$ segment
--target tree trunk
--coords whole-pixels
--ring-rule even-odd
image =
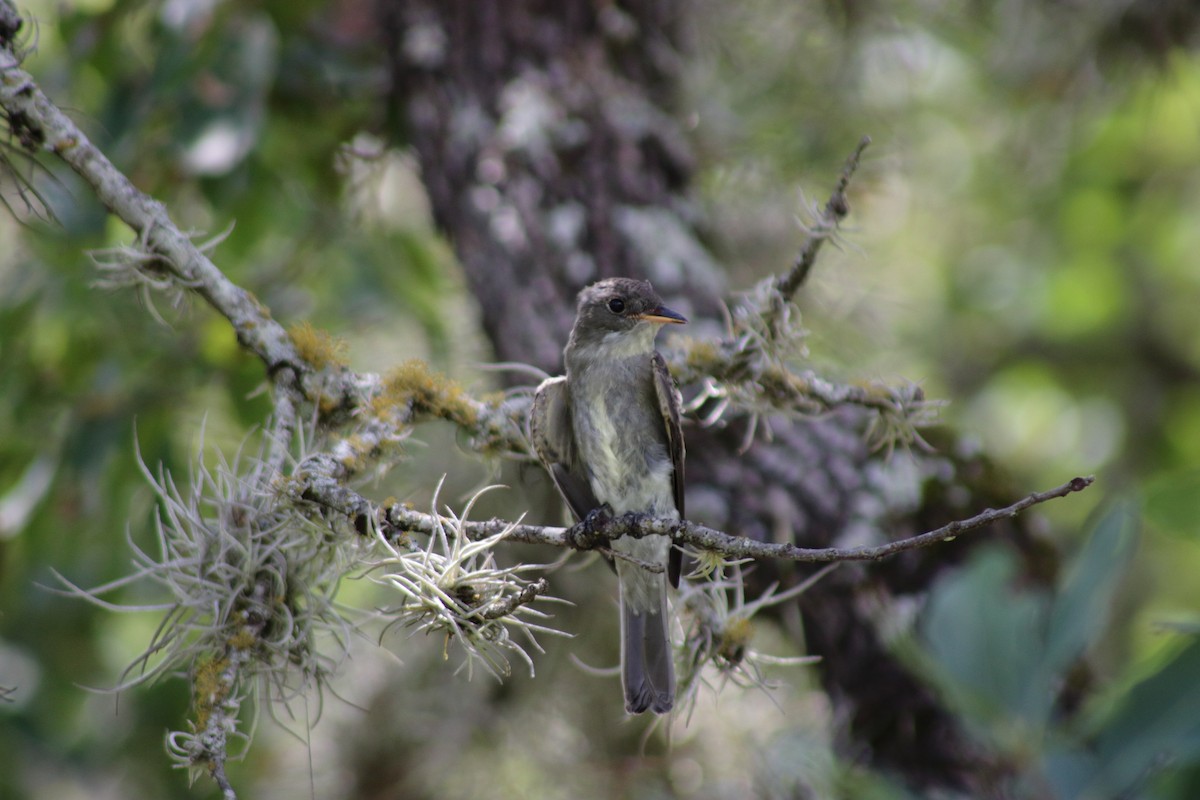
[[[698,234],[695,211],[686,194],[693,164],[685,134],[671,112],[682,60],[684,2],[658,0],[382,0],[380,21],[392,61],[393,108],[402,140],[416,150],[437,222],[453,242],[498,359],[527,362],[557,373],[579,288],[601,277],[627,275],[649,278],[670,305],[690,317],[695,336],[719,332],[723,276]],[[951,508],[930,499],[929,487],[962,484],[961,466],[945,458],[923,458],[931,478],[910,508],[896,509],[885,492],[889,466],[864,445],[863,414],[847,411],[808,421],[771,420],[772,442],[758,440],[741,454],[746,422],[734,420],[722,429],[687,428],[689,517],[735,534],[819,546],[843,542],[848,535],[890,538],[962,515],[980,496]],[[800,605],[808,650],[820,657],[823,683],[847,724],[845,754],[895,774],[919,789],[939,787],[994,797],[1004,770],[968,738],[958,721],[884,646],[871,611],[887,593],[920,592],[953,555],[927,550],[883,566],[844,566],[804,595]],[[807,570],[773,571],[788,583],[803,579]]]

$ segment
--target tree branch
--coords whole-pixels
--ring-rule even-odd
[[[148,257],[133,259],[125,268],[158,285],[167,278],[183,289],[197,293],[230,322],[240,343],[260,359],[276,385],[298,393],[290,405],[301,399],[319,403],[323,410],[349,417],[386,392],[389,376],[354,373],[334,363],[330,369],[318,369],[289,333],[252,294],[230,281],[190,237],[179,229],[162,204],[137,189],[62,111],[55,106],[20,66],[21,56],[10,39],[0,39],[0,103],[18,140],[59,156],[92,187],[101,203],[138,233],[138,246]],[[722,343],[684,340],[682,348],[666,352],[672,371],[679,379],[690,380],[702,372],[745,387],[745,399],[775,410],[804,414],[823,412],[839,405],[859,405],[883,414],[905,404],[907,393],[881,387],[838,386],[810,375],[796,375],[783,368],[746,370],[746,341]],[[526,404],[518,400],[507,408],[475,402],[475,413],[450,419],[479,441],[481,449],[528,456],[529,450],[523,434]],[[862,151],[869,139],[864,138],[842,172],[841,178],[792,270],[775,282],[785,303],[802,281],[824,241],[848,211],[844,193]],[[373,452],[377,444],[398,438],[405,423],[421,415],[411,413],[402,419],[376,426],[365,438],[375,440],[365,452]],[[17,29],[21,20],[7,0],[0,0],[0,29]],[[281,431],[292,427],[285,421],[296,409],[281,409]],[[433,417],[445,409],[427,408]]]
[[[568,528],[519,524],[499,519],[471,522],[436,516],[399,503],[379,508],[356,492],[343,486],[314,481],[292,497],[359,520],[373,519],[380,533],[388,539],[402,538],[411,533],[430,535],[452,522],[471,539],[476,540],[506,532],[505,541],[589,550],[604,547],[610,540],[623,536],[669,535],[677,543],[715,552],[729,558],[777,559],[805,563],[826,563],[852,561],[877,561],[905,552],[952,541],[961,535],[1005,518],[1010,518],[1034,506],[1081,491],[1094,483],[1094,476],[1075,478],[1050,490],[1033,493],[1003,508],[986,510],[978,514],[914,536],[875,546],[844,548],[802,548],[789,543],[770,543],[732,535],[691,521],[630,514],[597,520],[590,518]],[[314,477],[311,467],[305,471],[309,479]]]
[[[718,341],[700,341],[679,337],[671,341],[681,349],[665,353],[673,374],[679,382],[700,385],[701,393],[690,403],[695,410],[712,400],[716,401],[702,417],[710,423],[719,418],[730,405],[750,413],[752,419],[774,412],[808,415],[824,413],[843,406],[857,406],[875,413],[872,428],[874,443],[886,446],[924,444],[917,430],[931,421],[941,403],[927,400],[919,387],[909,384],[894,387],[878,383],[847,385],[833,383],[808,370],[798,371],[792,368],[797,356],[805,356],[803,343],[806,332],[799,324],[799,316],[793,303],[794,295],[807,278],[824,243],[836,234],[839,224],[850,212],[846,191],[871,138],[864,136],[846,161],[832,194],[807,229],[807,238],[790,271],[761,281],[742,303],[731,310],[729,335]]]
[[[822,246],[836,231],[841,221],[849,214],[850,208],[845,193],[851,179],[856,171],[863,153],[872,140],[869,136],[863,136],[856,148],[846,161],[835,189],[821,212],[811,226],[809,234],[795,262],[789,271],[775,279],[775,288],[786,301],[790,301],[809,275]]]
[[[20,140],[38,146],[58,156],[92,187],[100,201],[138,234],[139,242],[150,252],[162,257],[147,268],[167,272],[179,283],[195,291],[233,324],[240,343],[263,360],[272,376],[284,366],[300,367],[303,363],[285,329],[272,319],[267,309],[248,292],[230,281],[171,219],[163,205],[137,189],[56,105],[48,99],[29,74],[20,68],[20,57],[9,40],[0,44],[0,104],[7,113],[9,125]],[[8,17],[20,18],[6,0],[0,9],[6,20],[0,27],[12,27]]]
[[[479,615],[484,620],[497,620],[512,614],[519,607],[531,603],[540,595],[544,594],[549,588],[548,581],[544,578],[540,578],[525,586],[519,593],[506,596],[501,600],[486,607]]]

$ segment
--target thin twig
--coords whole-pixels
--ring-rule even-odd
[[[791,269],[776,280],[776,288],[785,299],[790,301],[807,278],[822,246],[836,231],[839,224],[848,214],[850,209],[845,193],[850,181],[858,167],[862,154],[871,141],[870,136],[863,136],[855,149],[846,161],[834,190],[821,213],[812,225],[811,231]]]
[[[734,558],[780,559],[806,563],[819,563],[881,560],[900,553],[952,541],[962,534],[988,525],[999,520],[1012,517],[1033,506],[1083,490],[1094,482],[1093,476],[1075,478],[1051,490],[1034,493],[1002,509],[989,509],[970,518],[954,521],[934,530],[877,546],[848,548],[803,548],[785,543],[767,543],[727,534],[687,522],[675,537],[679,541],[714,550]],[[662,531],[656,530],[658,519],[652,525],[636,524],[643,536],[649,533],[671,533],[672,523],[679,525],[679,521],[667,520]],[[635,530],[628,530],[625,535],[636,535]]]
[[[274,404],[274,412],[268,435],[270,440],[266,460],[269,470],[268,475],[282,475],[289,453],[289,446],[296,432],[298,424],[298,403],[300,398],[292,391],[285,389],[277,393]]]
[[[224,769],[224,760],[219,762],[215,762],[210,771],[210,774],[222,793],[223,800],[237,800],[237,794],[227,776]]]
[[[540,578],[525,586],[519,593],[508,595],[501,600],[490,605],[478,615],[484,620],[498,620],[511,614],[519,607],[531,603],[540,595],[546,592],[550,586],[545,578]]]
[[[508,529],[506,541],[567,547],[580,550],[598,549],[614,538],[624,536],[669,535],[678,544],[687,544],[717,552],[729,558],[775,559],[806,563],[882,560],[900,553],[952,541],[959,536],[1005,518],[1010,518],[1036,505],[1086,489],[1095,481],[1091,476],[1075,478],[1051,490],[1034,493],[1004,508],[986,510],[970,518],[955,521],[928,532],[876,546],[845,548],[804,548],[788,543],[770,543],[732,535],[690,521],[628,514],[596,522],[585,521],[568,528],[520,524],[516,525],[500,519],[462,523],[462,531],[474,539],[493,535]],[[382,534],[389,538],[408,533],[431,534],[445,520],[396,503],[377,511],[376,516]],[[342,489],[342,499],[353,496],[366,507],[370,503],[350,490]],[[340,502],[330,502],[326,507],[337,508]]]

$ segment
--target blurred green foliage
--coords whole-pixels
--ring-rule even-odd
[[[1106,19],[1048,2],[979,3],[975,15],[916,0],[856,16],[857,4],[707,1],[697,14],[681,114],[694,122],[702,195],[734,288],[788,264],[805,202],[821,197],[861,133],[876,139],[850,193],[854,211],[840,252],[825,252],[803,302],[815,360],[830,372],[924,382],[928,395],[953,399],[947,419],[1032,487],[1095,471],[1097,499],[1131,496],[1084,525],[1085,501],[1047,508],[1073,564],[1055,588],[1022,586],[1006,553],[987,549],[937,588],[907,649],[983,739],[999,747],[1062,797],[1140,796],[1182,800],[1200,795],[1200,648],[1194,636],[1200,602],[1200,276],[1200,55],[1174,50],[1154,67],[1105,51]],[[169,325],[159,324],[136,293],[92,289],[97,273],[84,253],[129,241],[72,174],[47,161],[55,180],[37,183],[58,220],[0,218],[0,686],[17,685],[12,703],[0,703],[0,797],[198,796],[160,755],[162,730],[178,726],[187,703],[183,681],[113,697],[85,693],[79,685],[112,685],[154,621],[112,616],[46,591],[54,568],[82,586],[104,584],[128,571],[126,536],[145,546],[154,510],[136,458],[185,474],[202,419],[219,446],[231,451],[266,412],[261,366],[240,351],[228,327],[193,300],[178,311],[153,298]],[[96,2],[25,4],[40,26],[28,68],[124,171],[203,241],[236,222],[213,252],[218,265],[288,322],[305,318],[350,340],[354,367],[378,370],[418,354],[454,371],[482,353],[459,335],[471,312],[445,244],[433,234],[411,161],[376,138],[388,119],[369,3]],[[902,797],[885,779],[834,761],[826,742],[803,726],[778,725],[755,778],[763,796],[789,796],[799,785],[850,797]],[[1077,718],[1052,702],[1058,688],[1077,679],[1088,699]],[[684,764],[672,778],[675,790],[695,784]],[[1085,680],[1072,671],[1081,653],[1094,665]],[[509,784],[527,785],[540,753]],[[150,603],[135,590],[120,599]]]
[[[1137,497],[1100,520],[1089,537],[1071,542],[1088,503],[1044,509],[1079,552],[1060,586],[1049,595],[1020,584],[1011,557],[1000,550],[980,553],[966,570],[938,587],[923,617],[920,656],[979,734],[1048,782],[1058,797],[1193,797],[1197,791],[1193,687],[1200,558],[1196,535],[1200,511],[1200,352],[1200,274],[1194,254],[1200,242],[1200,54],[1173,50],[1152,67],[1087,36],[1112,24],[1102,6],[1074,7],[1066,26],[1055,3],[982,3],[993,15],[970,17],[927,2],[891,4],[888,14],[842,19],[811,6],[763,2],[709,6],[720,41],[695,93],[699,134],[713,163],[702,185],[729,262],[754,277],[778,270],[790,256],[780,244],[812,201],[863,132],[875,139],[850,195],[854,213],[840,255],[825,254],[803,301],[815,358],[829,359],[835,371],[923,381],[929,394],[952,400],[945,418],[1015,473],[1042,486],[1069,474],[1097,473],[1102,498]],[[1085,652],[1097,670],[1086,690],[1099,690],[1081,725],[1064,726],[1052,691],[1079,677],[1067,668]],[[1137,515],[1146,528],[1136,549],[1130,533]],[[1046,787],[1025,785],[1020,797]],[[1174,621],[1186,632],[1164,631]]]
[[[262,365],[239,349],[229,325],[191,298],[178,311],[164,298],[94,288],[98,275],[86,253],[127,243],[131,232],[111,219],[72,172],[47,159],[53,178],[36,183],[56,221],[36,205],[0,221],[0,510],[0,686],[14,686],[13,702],[0,705],[0,797],[196,796],[163,756],[163,731],[179,728],[190,702],[182,680],[117,696],[89,694],[81,686],[110,687],[151,634],[155,620],[113,616],[51,592],[54,569],[82,587],[101,585],[128,573],[132,561],[125,537],[147,548],[154,508],[136,459],[186,476],[200,423],[207,419],[210,440],[229,453],[268,413]],[[37,26],[26,67],[136,185],[166,203],[177,221],[203,241],[232,226],[213,254],[224,272],[259,296],[281,320],[306,318],[331,328],[396,333],[397,310],[421,323],[401,333],[394,356],[447,354],[446,325],[429,299],[454,282],[446,276],[447,249],[430,235],[428,213],[388,222],[345,200],[350,169],[342,152],[382,109],[374,101],[378,62],[351,21],[320,3],[219,4],[130,2],[68,5],[22,4]],[[109,599],[130,603],[161,601],[136,589]],[[330,35],[323,24],[331,20],[353,27]],[[0,186],[6,198],[17,199],[11,184]],[[147,302],[168,321],[156,322]]]
[[[928,646],[919,650],[936,682],[974,730],[1028,773],[1021,796],[1035,796],[1039,781],[1053,785],[1059,797],[1123,796],[1152,774],[1162,743],[1143,740],[1137,727],[1166,723],[1168,739],[1177,733],[1167,721],[1171,708],[1145,706],[1143,717],[1134,722],[1121,713],[1094,713],[1094,721],[1081,731],[1059,705],[1064,685],[1088,678],[1070,674],[1088,649],[1095,646],[1108,625],[1114,597],[1137,546],[1137,508],[1124,503],[1101,516],[1053,592],[1018,585],[1014,560],[1006,550],[987,549],[977,553],[967,568],[942,580],[934,591],[922,620],[921,638]],[[1097,755],[1088,742],[1109,742],[1109,760],[1122,758],[1126,763],[1107,774],[1097,774]],[[1171,679],[1161,672],[1146,683]],[[1079,772],[1079,764],[1094,761],[1090,770]],[[1078,694],[1083,687],[1070,687],[1067,695]],[[1143,684],[1134,693],[1155,690]],[[1109,706],[1111,697],[1096,703]]]

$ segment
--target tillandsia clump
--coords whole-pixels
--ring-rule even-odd
[[[765,665],[794,666],[816,663],[820,658],[805,656],[776,656],[761,652],[751,645],[755,630],[754,617],[764,610],[791,600],[808,589],[837,565],[831,564],[801,583],[779,593],[777,584],[772,584],[756,599],[747,603],[743,566],[748,560],[729,561],[716,554],[699,551],[696,556],[697,569],[689,576],[692,580],[681,582],[679,604],[683,610],[685,636],[680,651],[679,696],[689,718],[694,710],[700,687],[705,685],[717,693],[727,683],[745,687],[755,687],[768,693],[777,686],[769,681],[762,670]]]
[[[494,486],[479,491],[470,499],[460,515],[447,508],[445,516],[437,511],[441,482],[430,506],[435,525],[425,548],[407,540],[390,540],[376,533],[376,539],[385,556],[370,563],[367,574],[376,583],[398,593],[400,601],[379,610],[390,622],[387,627],[404,626],[418,633],[444,636],[444,654],[447,659],[452,644],[461,649],[464,658],[455,672],[465,670],[470,678],[477,664],[498,680],[511,675],[510,655],[524,661],[533,676],[534,663],[526,648],[544,653],[535,634],[568,635],[543,623],[550,615],[529,605],[535,600],[566,602],[547,596],[548,582],[544,577],[532,581],[523,577],[523,573],[546,570],[550,565],[518,563],[504,568],[496,562],[495,549],[520,524],[519,520],[488,537],[473,541],[464,526],[477,499]]]
[[[309,519],[272,487],[273,468],[266,463],[261,452],[251,457],[240,451],[230,462],[218,453],[213,466],[205,461],[202,429],[198,456],[182,489],[168,470],[140,466],[160,501],[153,551],[144,550],[130,539],[135,570],[118,581],[90,589],[80,588],[57,574],[66,591],[111,611],[163,613],[163,618],[146,648],[126,669],[114,691],[121,691],[164,676],[186,674],[192,684],[193,708],[188,730],[168,733],[168,750],[181,767],[211,769],[228,758],[231,739],[249,743],[239,721],[246,697],[284,704],[321,685],[335,671],[344,653],[351,626],[333,600],[340,580],[355,557],[352,551],[360,547],[352,537],[332,535],[327,526]],[[145,581],[160,585],[172,600],[146,605],[114,605],[102,596],[118,588]]]

